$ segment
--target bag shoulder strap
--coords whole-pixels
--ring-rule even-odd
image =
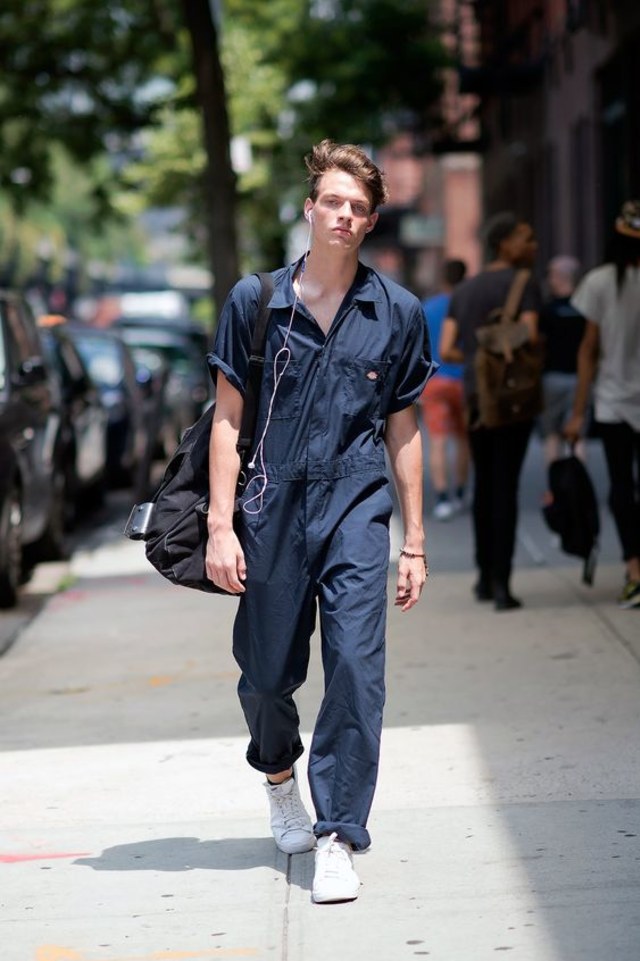
[[[502,312],[501,323],[506,324],[513,322],[516,318],[519,310],[525,287],[530,277],[531,273],[530,269],[521,269],[516,272],[509,290]]]
[[[270,317],[269,303],[273,294],[274,284],[272,275],[268,273],[257,273],[260,283],[260,294],[253,332],[242,419],[236,447],[241,459],[245,457],[252,445],[257,417],[259,398],[263,372],[267,330]]]

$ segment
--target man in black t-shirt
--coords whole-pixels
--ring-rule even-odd
[[[465,364],[465,392],[470,423],[469,438],[474,468],[473,518],[475,541],[475,557],[479,575],[473,591],[479,601],[494,600],[496,610],[503,611],[520,607],[522,603],[511,594],[510,581],[517,520],[517,502],[519,478],[533,424],[529,421],[502,427],[477,426],[477,410],[474,359],[478,344],[476,333],[478,327],[485,324],[490,313],[503,307],[518,269],[532,266],[538,247],[531,226],[508,212],[493,218],[484,229],[491,260],[482,272],[459,285],[454,292],[441,334],[440,355],[444,362]],[[531,342],[537,341],[540,298],[537,284],[530,278],[527,282],[520,304],[518,319],[527,328]]]

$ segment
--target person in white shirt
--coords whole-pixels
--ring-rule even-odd
[[[626,581],[618,600],[620,607],[640,609],[640,201],[626,201],[616,222],[607,263],[592,270],[584,277],[573,295],[572,304],[588,320],[578,356],[578,378],[572,414],[565,427],[565,437],[574,443],[582,434],[592,384],[597,431],[603,442],[610,481],[609,503],[620,539],[626,570]]]

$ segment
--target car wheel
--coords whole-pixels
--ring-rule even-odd
[[[65,539],[66,491],[66,477],[63,467],[57,467],[54,472],[51,480],[52,494],[49,517],[45,531],[36,543],[28,547],[26,554],[31,564],[47,561],[62,560],[68,558],[68,553]]]
[[[8,608],[13,606],[17,603],[18,595],[18,587],[21,582],[22,564],[22,508],[19,490],[16,486],[11,486],[0,508],[0,608]]]

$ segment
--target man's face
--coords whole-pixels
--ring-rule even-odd
[[[538,246],[532,227],[528,224],[523,222],[519,224],[510,236],[503,241],[504,256],[513,265],[519,267],[530,267],[534,264],[537,252]]]
[[[346,250],[358,249],[367,233],[372,229],[379,215],[371,212],[371,198],[368,191],[360,181],[342,170],[331,170],[320,177],[315,202],[309,198],[305,201],[305,215],[311,215],[315,241]]]

